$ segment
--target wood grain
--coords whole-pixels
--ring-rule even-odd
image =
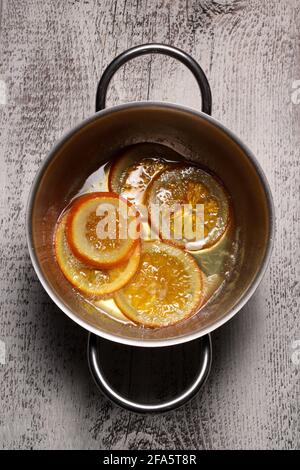
[[[0,339],[6,343],[6,365],[0,365],[0,444],[1,448],[164,449],[223,449],[258,448],[293,449],[300,447],[300,368],[291,362],[293,340],[300,339],[299,288],[300,244],[299,240],[300,140],[300,107],[291,102],[292,82],[300,78],[300,10],[298,0],[173,0],[105,0],[1,0],[0,5],[0,77],[7,85],[7,105],[0,105],[1,172],[0,215],[1,220],[0,319]],[[214,361],[211,375],[204,389],[195,400],[181,409],[163,416],[138,416],[115,407],[100,395],[89,376],[85,357],[86,333],[65,317],[54,305],[43,290],[31,266],[25,240],[24,217],[29,188],[39,165],[55,141],[66,131],[94,111],[96,84],[104,68],[118,53],[131,46],[152,41],[173,44],[191,53],[207,73],[213,91],[213,115],[238,134],[253,150],[266,173],[273,191],[277,217],[277,232],[271,265],[257,293],[239,315],[214,334]],[[200,107],[200,97],[192,76],[173,60],[160,57],[136,59],[119,71],[110,89],[108,105],[132,100],[155,99],[172,101],[196,108]]]

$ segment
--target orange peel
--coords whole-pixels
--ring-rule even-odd
[[[225,232],[231,218],[230,200],[226,190],[217,177],[199,167],[191,165],[183,165],[170,169],[166,169],[154,178],[147,192],[147,203],[149,212],[151,215],[151,207],[159,207],[163,218],[167,216],[170,218],[166,230],[162,221],[159,227],[154,227],[159,233],[162,240],[188,250],[195,251],[213,246]],[[174,210],[173,214],[170,210]]]
[[[114,294],[114,299],[117,305],[124,315],[135,323],[150,328],[157,328],[169,326],[182,321],[198,311],[203,301],[203,282],[202,273],[198,265],[192,256],[178,248],[158,241],[143,243],[139,268],[129,284]]]
[[[179,156],[175,151],[165,146],[158,144],[150,144],[145,143],[134,145],[130,147],[114,161],[110,169],[108,181],[109,190],[119,194],[134,204],[139,205],[144,203],[144,196],[147,189],[153,178],[164,170],[172,165],[171,161],[177,161]]]
[[[59,221],[56,229],[54,242],[56,259],[59,266],[66,279],[78,290],[82,293],[90,297],[96,298],[106,296],[125,286],[134,275],[139,265],[140,257],[140,245],[137,246],[129,260],[121,266],[107,270],[98,269],[84,264],[74,256],[69,247],[65,231],[66,226],[67,214],[64,214]]]
[[[127,201],[115,193],[107,192],[96,192],[83,195],[74,201],[68,213],[66,225],[66,234],[69,246],[74,255],[84,263],[96,267],[103,269],[107,269],[118,266],[122,264],[129,259],[134,250],[140,242],[139,237],[139,215],[133,206]]]

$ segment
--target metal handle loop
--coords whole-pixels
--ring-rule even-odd
[[[212,355],[212,347],[210,335],[206,335],[196,340],[202,342],[202,353],[199,359],[199,369],[195,378],[188,388],[184,389],[181,394],[165,402],[158,404],[149,404],[139,403],[122,396],[108,381],[101,366],[101,340],[95,334],[89,333],[87,353],[88,355],[88,362],[91,374],[95,382],[102,392],[116,404],[131,411],[142,413],[149,413],[154,412],[159,413],[169,411],[183,405],[194,396],[204,384],[209,374],[211,365]]]
[[[176,59],[188,67],[193,74],[200,88],[202,99],[202,111],[207,114],[211,115],[212,101],[210,86],[206,76],[199,64],[187,53],[179,49],[172,46],[161,44],[146,44],[134,47],[125,51],[115,58],[107,67],[102,75],[97,88],[96,103],[96,111],[99,111],[105,108],[107,92],[111,79],[120,67],[128,61],[139,56],[147,54],[164,54]]]

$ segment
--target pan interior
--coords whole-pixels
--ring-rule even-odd
[[[266,188],[258,169],[245,148],[232,136],[206,116],[177,106],[139,103],[139,105],[125,105],[97,114],[69,134],[56,145],[41,170],[32,192],[29,217],[30,246],[36,269],[48,292],[57,304],[78,323],[101,336],[121,342],[142,345],[164,345],[186,341],[192,337],[200,336],[210,331],[231,317],[254,286],[267,254],[270,240],[270,206]],[[70,287],[58,268],[53,253],[53,236],[57,218],[70,200],[77,194],[87,177],[107,160],[113,158],[122,148],[140,142],[156,142],[170,147],[188,159],[206,166],[216,174],[224,183],[232,197],[236,225],[239,231],[239,239],[236,263],[224,289],[197,314],[186,321],[176,325],[156,330],[148,329],[118,322],[100,313],[80,298]]]

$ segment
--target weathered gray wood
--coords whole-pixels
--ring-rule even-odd
[[[0,77],[7,85],[7,105],[0,105],[0,149],[1,163],[0,182],[1,252],[0,339],[6,343],[6,365],[0,365],[0,445],[4,448],[143,448],[147,449],[204,448],[267,448],[292,449],[300,446],[299,405],[300,397],[299,367],[291,361],[293,341],[300,339],[299,294],[300,249],[299,244],[299,189],[300,107],[291,102],[293,80],[300,79],[300,13],[298,0],[214,0],[164,0],[148,2],[144,0],[95,1],[91,0],[1,0],[0,5]],[[89,375],[85,357],[86,333],[65,317],[51,302],[37,280],[30,262],[26,246],[24,224],[25,207],[30,185],[40,163],[56,140],[67,130],[94,111],[96,83],[103,69],[115,55],[130,46],[153,41],[174,44],[191,53],[207,72],[213,91],[213,115],[238,134],[255,152],[271,183],[277,215],[277,232],[272,262],[264,281],[255,296],[237,317],[214,334],[214,364],[208,383],[198,398],[182,409],[164,416],[140,417],[114,407],[98,393]],[[119,72],[111,88],[109,104],[136,99],[164,99],[199,108],[200,102],[198,90],[190,74],[171,59],[153,57],[134,61]]]

